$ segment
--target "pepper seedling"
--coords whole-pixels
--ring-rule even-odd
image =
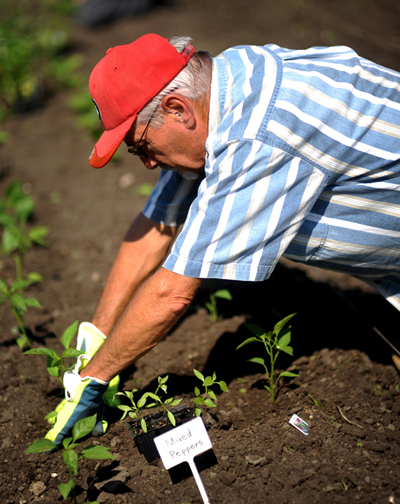
[[[164,417],[166,415],[173,426],[177,424],[174,416],[172,412],[167,408],[177,406],[182,400],[181,398],[174,400],[174,398],[170,398],[165,400],[158,394],[161,389],[164,393],[167,393],[167,388],[166,383],[168,379],[168,375],[163,378],[159,376],[158,379],[158,385],[154,393],[150,392],[145,393],[144,396],[152,399],[156,402],[145,405],[147,409],[155,406],[158,407],[159,411],[163,413]]]
[[[18,324],[20,334],[16,341],[20,348],[31,347],[22,318],[24,313],[31,307],[42,308],[36,297],[24,297],[23,293],[29,286],[42,281],[42,277],[39,273],[29,272],[24,279],[24,258],[27,252],[35,245],[47,246],[45,239],[48,233],[48,228],[44,226],[35,226],[28,228],[28,222],[34,211],[35,206],[33,198],[24,192],[22,184],[19,180],[15,180],[7,186],[5,198],[0,198],[0,226],[2,230],[1,243],[1,252],[4,256],[13,258],[15,269],[15,279],[9,288],[5,281],[0,279],[0,303],[5,305],[14,315]]]
[[[114,395],[124,396],[128,398],[132,405],[117,405],[117,407],[124,412],[120,420],[124,420],[127,415],[133,419],[137,418],[140,419],[141,429],[142,427],[143,432],[147,433],[147,427],[146,422],[143,416],[140,411],[145,405],[147,399],[145,394],[136,402],[134,401],[133,396],[139,389],[134,389],[131,391],[118,392]]]
[[[270,364],[269,370],[264,359],[257,356],[247,360],[262,365],[265,371],[268,382],[264,387],[270,392],[270,399],[271,403],[275,401],[276,391],[280,378],[285,377],[296,377],[298,374],[286,371],[280,373],[276,379],[274,379],[275,363],[281,351],[293,356],[293,348],[289,346],[291,339],[291,326],[285,327],[295,313],[286,317],[276,324],[273,330],[267,333],[261,326],[250,324],[245,325],[255,336],[247,339],[236,347],[237,350],[253,342],[258,342],[263,344],[269,356]]]
[[[208,282],[209,292],[209,301],[205,302],[205,305],[209,313],[211,319],[215,324],[219,319],[219,315],[217,307],[217,298],[232,301],[232,296],[228,289],[221,289],[214,292],[211,286],[211,282]]]
[[[92,432],[96,424],[96,420],[97,414],[77,421],[73,428],[72,437],[64,438],[62,445],[63,446],[62,457],[64,462],[68,467],[70,478],[67,483],[61,483],[58,488],[60,493],[65,500],[72,491],[72,496],[75,504],[77,504],[74,477],[78,475],[78,466],[79,462],[82,458],[97,460],[113,460],[116,458],[109,452],[109,448],[99,445],[84,447],[79,457],[75,449],[81,444],[76,442]],[[27,449],[26,454],[46,452],[58,450],[58,447],[50,439],[42,438],[31,444]],[[86,504],[96,504],[96,502]]]
[[[218,385],[223,392],[229,392],[226,383],[223,381],[216,381],[216,373],[214,372],[212,376],[205,377],[202,373],[195,369],[192,369],[195,375],[202,383],[204,390],[202,394],[200,390],[196,385],[194,392],[196,397],[193,401],[197,406],[195,410],[196,417],[200,416],[201,412],[200,406],[204,405],[211,408],[216,407],[215,403],[217,399],[215,392],[210,388],[215,385]]]
[[[145,408],[158,407],[159,411],[165,416],[167,416],[172,425],[176,426],[176,420],[172,412],[167,408],[177,406],[183,399],[177,399],[169,398],[164,401],[160,395],[160,391],[167,392],[167,387],[166,383],[168,379],[168,375],[163,378],[159,376],[158,379],[158,385],[154,393],[152,392],[147,392],[143,394],[137,402],[134,401],[133,396],[137,389],[133,389],[132,391],[118,392],[114,395],[119,395],[127,397],[133,406],[123,405],[118,405],[117,407],[124,412],[124,413],[120,420],[122,420],[128,415],[132,418],[139,418],[140,420],[141,427],[144,433],[147,433],[147,428],[146,421],[140,411],[141,409]],[[148,398],[152,399],[154,402],[146,404]]]
[[[29,307],[41,308],[39,301],[33,297],[25,297],[22,292],[29,286],[42,281],[42,276],[38,273],[32,272],[24,279],[15,280],[9,288],[5,281],[0,278],[0,304],[4,304],[7,308],[14,316],[17,322],[20,334],[17,338],[16,341],[21,350],[26,346],[31,348],[31,344],[27,334],[25,326],[23,322],[23,316]]]

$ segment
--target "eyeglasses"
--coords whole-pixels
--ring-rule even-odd
[[[145,148],[141,143],[145,135],[149,125],[154,115],[154,112],[153,112],[139,140],[136,145],[137,146],[130,146],[127,151],[133,155],[138,156],[142,158],[147,158],[148,154],[145,152]]]

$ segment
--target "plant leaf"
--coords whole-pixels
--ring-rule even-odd
[[[281,372],[278,377],[278,381],[281,377],[295,377],[299,376],[298,374],[286,371],[282,372]]]
[[[90,459],[99,460],[103,460],[107,459],[112,460],[116,458],[109,452],[109,448],[103,446],[97,445],[95,446],[91,446],[87,447],[82,450],[82,454],[85,458]]]
[[[65,463],[68,467],[72,473],[76,475],[78,472],[78,456],[74,450],[72,449],[67,449],[63,451],[62,456]]]
[[[198,387],[197,386],[194,388],[194,392],[196,396],[200,396],[200,391]]]
[[[77,421],[73,428],[73,440],[76,441],[81,438],[91,433],[94,428],[96,424],[97,413],[93,415]]]
[[[214,381],[211,376],[207,376],[204,381],[204,386],[207,387],[212,386],[214,383]]]
[[[61,375],[61,367],[55,366],[53,367],[47,367],[47,370],[50,376],[51,376],[59,378]]]
[[[204,378],[203,374],[195,369],[193,369],[193,371],[196,377],[202,381],[203,382],[204,382]]]
[[[228,289],[223,289],[215,292],[214,295],[215,297],[228,300],[232,300],[232,296]]]
[[[144,418],[142,418],[141,423],[141,427],[144,433],[147,433],[147,426],[146,422]]]
[[[33,348],[35,349],[31,349],[24,352],[24,355],[42,355],[50,358],[59,360],[59,358],[57,354],[53,349],[43,348]]]
[[[266,335],[266,331],[260,326],[255,324],[245,324],[248,329],[254,334],[259,337],[264,336]]]
[[[293,348],[290,346],[286,346],[281,348],[280,349],[280,350],[292,356],[293,356]]]
[[[290,329],[285,330],[287,331],[282,331],[285,333],[279,339],[276,345],[278,349],[282,349],[282,348],[287,346],[290,342],[291,338],[291,334]]]
[[[58,488],[60,493],[64,499],[67,499],[68,496],[73,487],[73,481],[72,479],[67,483],[60,483],[59,487]]]
[[[212,400],[207,398],[207,399],[204,400],[205,405],[211,408],[212,407],[216,407],[216,405]]]
[[[292,313],[294,314],[289,315],[280,321],[274,326],[274,331],[273,329],[274,334],[278,335],[282,329],[296,313]]]
[[[30,283],[38,283],[43,281],[43,277],[40,273],[36,272],[29,272],[27,275],[27,279],[28,279]]]
[[[248,359],[248,361],[260,364],[261,365],[265,366],[265,362],[264,359],[257,357],[253,357],[255,358]]]
[[[77,330],[78,325],[78,321],[76,321],[68,327],[64,332],[61,337],[61,342],[63,345],[65,349],[69,348]]]
[[[36,441],[29,446],[25,453],[27,454],[36,453],[46,452],[56,448],[56,445],[51,440],[44,438],[43,438]]]
[[[25,298],[25,302],[27,306],[32,307],[41,308],[41,304],[39,302],[36,298],[31,297],[29,298]]]
[[[72,348],[67,348],[63,351],[62,355],[62,359],[63,358],[77,357],[84,354],[84,352],[83,351]]]
[[[0,279],[0,291],[4,294],[6,295],[10,293],[9,292],[6,282],[2,279]]]
[[[210,391],[209,389],[208,394],[212,400],[216,401],[217,399],[215,394],[211,389]]]
[[[216,382],[219,384],[220,388],[223,392],[225,392],[229,393],[229,391],[227,386],[225,382],[223,381],[218,381],[220,382]]]
[[[252,337],[247,339],[236,347],[236,351],[237,350],[250,343],[255,342],[260,342],[260,340],[259,339],[255,337]]]
[[[24,312],[27,311],[27,307],[24,299],[22,295],[18,293],[14,293],[11,297],[10,299],[13,306],[20,310]]]
[[[147,397],[142,397],[138,400],[137,405],[138,409],[142,408],[145,404],[147,399]]]
[[[172,425],[175,426],[176,424],[176,420],[174,416],[171,411],[168,410],[167,413],[169,419]]]

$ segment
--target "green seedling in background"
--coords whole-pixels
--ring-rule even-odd
[[[263,366],[267,377],[268,383],[265,387],[270,393],[270,401],[274,402],[279,381],[283,377],[295,377],[299,375],[286,371],[280,373],[276,379],[274,379],[275,363],[281,351],[293,356],[293,349],[289,346],[291,339],[291,326],[285,327],[295,314],[291,314],[283,319],[275,325],[273,330],[267,333],[263,328],[257,325],[246,325],[255,336],[247,339],[236,347],[237,350],[251,343],[256,342],[263,344],[268,355],[270,368],[268,369],[264,359],[259,357],[248,359],[250,362],[254,362]]]
[[[22,318],[24,313],[31,307],[41,308],[40,303],[34,297],[25,297],[24,292],[28,287],[42,281],[42,277],[39,273],[29,272],[24,279],[24,258],[33,245],[46,246],[45,238],[48,233],[48,228],[44,226],[38,226],[28,227],[28,222],[34,211],[35,206],[33,198],[24,192],[21,182],[16,179],[7,186],[4,198],[0,198],[0,227],[2,231],[1,242],[1,252],[3,256],[12,258],[15,269],[15,278],[10,287],[2,279],[0,283],[0,303],[4,303],[15,316],[21,334],[17,338],[17,343],[21,349],[26,346],[31,347]]]
[[[97,460],[113,460],[116,458],[109,452],[109,448],[99,445],[83,448],[80,457],[75,449],[81,444],[76,442],[89,434],[93,431],[96,424],[96,414],[94,415],[77,421],[73,428],[72,437],[63,439],[63,448],[62,455],[64,463],[68,466],[70,478],[68,482],[59,484],[59,492],[65,500],[71,492],[75,504],[78,502],[76,496],[74,477],[78,475],[78,468],[79,462],[82,458]],[[58,449],[54,443],[46,438],[42,438],[31,444],[27,450],[26,454],[54,451]],[[96,502],[86,504],[96,504]]]
[[[69,107],[77,114],[76,126],[81,129],[85,130],[91,138],[97,140],[103,131],[103,129],[88,89],[83,87],[71,97],[68,103]]]
[[[24,192],[21,182],[18,179],[9,184],[6,190],[5,198],[0,198],[0,227],[2,230],[1,251],[4,256],[10,256],[14,260],[16,280],[21,280],[23,277],[24,257],[33,245],[47,246],[45,239],[49,231],[47,226],[38,226],[28,227],[28,220],[31,218],[35,208],[35,204],[32,196]]]
[[[200,406],[204,405],[211,408],[216,407],[215,403],[217,400],[216,395],[212,389],[210,388],[217,384],[223,392],[228,392],[227,384],[223,381],[216,381],[216,373],[214,372],[212,376],[205,377],[202,373],[195,369],[193,369],[195,376],[202,382],[202,386],[204,389],[203,394],[197,386],[194,390],[195,396],[194,402],[197,406],[195,410],[195,413],[197,417],[201,415],[201,411]]]
[[[0,101],[5,104],[9,112],[15,110],[23,112],[32,108],[43,106],[43,102],[45,91],[53,91],[58,88],[77,84],[75,73],[77,67],[76,56],[67,54],[66,49],[70,48],[68,31],[72,28],[73,21],[71,16],[67,16],[61,7],[66,5],[66,1],[54,0],[48,0],[44,2],[33,2],[29,0],[20,0],[16,2],[2,2],[0,24]]]
[[[20,334],[17,338],[16,341],[21,350],[26,346],[29,347],[31,346],[23,321],[23,314],[31,307],[41,308],[41,306],[37,299],[33,297],[24,297],[22,293],[25,288],[42,280],[41,274],[30,272],[25,279],[17,280],[12,283],[11,287],[7,286],[6,282],[0,278],[0,304],[4,304],[8,310],[12,312],[15,317],[18,324]]]
[[[219,316],[217,306],[217,299],[223,299],[231,301],[232,300],[232,296],[229,291],[230,290],[224,289],[218,290],[214,292],[211,286],[211,282],[208,282],[209,292],[209,300],[205,304],[206,308],[208,309],[211,320],[215,323],[219,321]]]

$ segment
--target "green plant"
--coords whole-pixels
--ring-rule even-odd
[[[67,62],[73,58],[65,53],[69,45],[69,37],[67,32],[72,25],[70,17],[61,12],[60,5],[67,3],[56,0],[37,1],[27,0],[20,0],[16,2],[8,2],[1,0],[0,37],[0,98],[10,111],[14,108],[23,111],[20,104],[35,100],[38,105],[42,104],[45,86],[49,80],[51,84],[70,85],[77,66]],[[64,70],[60,70],[57,65],[65,66]]]
[[[60,340],[64,348],[64,349],[60,357],[55,350],[51,348],[36,348],[25,351],[23,355],[41,355],[47,357],[47,370],[50,375],[59,379],[64,388],[62,377],[62,374],[66,371],[73,368],[75,364],[71,364],[71,358],[78,357],[84,353],[83,351],[72,348],[70,346],[78,328],[78,321],[76,321],[68,327],[63,333]],[[46,415],[45,419],[49,420],[56,417],[58,413],[57,411],[52,411]]]
[[[270,401],[274,402],[279,381],[283,377],[295,377],[299,375],[286,371],[280,373],[276,379],[274,377],[276,361],[281,351],[293,356],[293,349],[289,346],[291,339],[291,326],[285,327],[295,314],[291,314],[283,319],[275,325],[273,330],[267,333],[261,326],[250,324],[246,325],[255,336],[247,339],[236,347],[237,350],[251,343],[256,342],[263,344],[266,351],[269,357],[269,370],[263,358],[255,357],[247,360],[262,365],[265,371],[268,383],[265,387],[270,393]]]
[[[122,420],[128,415],[132,418],[136,418],[140,419],[141,427],[146,434],[147,430],[146,421],[140,411],[142,408],[148,408],[157,407],[162,414],[167,417],[173,426],[177,425],[174,414],[167,408],[177,406],[183,399],[177,399],[169,398],[164,401],[160,394],[160,391],[167,393],[167,388],[166,383],[168,379],[168,375],[163,378],[159,376],[158,379],[158,385],[154,393],[152,392],[145,392],[136,403],[132,396],[137,392],[136,388],[131,391],[119,392],[114,395],[126,396],[130,401],[132,406],[124,405],[118,405],[117,407],[124,412],[120,420]],[[149,398],[153,400],[154,402],[147,404],[146,403]]]
[[[60,340],[64,348],[64,349],[60,357],[55,350],[51,348],[36,348],[28,350],[23,353],[26,355],[44,355],[47,359],[47,370],[50,375],[58,378],[63,385],[61,374],[72,368],[70,359],[77,357],[85,353],[83,351],[72,348],[70,346],[78,328],[78,321],[76,321],[68,327],[63,333]]]
[[[11,256],[14,261],[17,280],[21,280],[23,275],[23,268],[24,258],[27,252],[31,249],[33,245],[47,246],[45,239],[49,231],[47,226],[38,226],[28,227],[28,222],[34,212],[35,204],[31,195],[26,194],[20,181],[15,180],[7,186],[4,198],[0,198],[0,226],[2,229],[1,251],[4,256]]]
[[[42,280],[42,277],[38,273],[30,272],[25,279],[17,280],[13,282],[9,288],[5,281],[0,278],[0,304],[4,304],[10,312],[12,312],[15,317],[18,324],[20,334],[17,337],[16,341],[21,350],[26,346],[30,347],[31,345],[22,319],[23,315],[28,309],[28,307],[34,307],[41,308],[41,306],[37,299],[33,297],[24,297],[23,292],[27,287]]]
[[[219,315],[217,307],[217,299],[223,299],[231,301],[232,300],[232,296],[229,291],[230,290],[224,289],[218,290],[214,292],[211,286],[211,282],[208,282],[209,292],[209,301],[205,302],[205,305],[209,312],[210,317],[212,321],[216,323],[219,319]]]
[[[133,396],[139,389],[134,389],[131,391],[118,392],[114,395],[118,395],[127,397],[131,403],[131,406],[125,405],[117,405],[117,407],[124,412],[120,420],[124,420],[127,415],[134,419],[136,418],[140,419],[141,428],[146,434],[147,428],[146,422],[140,411],[145,406],[146,400],[146,394],[143,394],[140,399],[136,402],[134,401]]]
[[[65,500],[71,492],[75,504],[77,504],[74,477],[78,475],[78,468],[79,462],[82,458],[97,460],[113,460],[116,458],[110,453],[108,448],[99,445],[86,447],[82,449],[80,457],[75,449],[81,444],[76,442],[92,432],[96,424],[96,414],[77,421],[73,428],[72,436],[64,439],[62,445],[63,446],[62,457],[64,462],[68,467],[70,479],[67,483],[61,483],[59,486],[59,492]],[[58,449],[54,443],[46,438],[41,438],[30,445],[26,452],[28,454],[53,451]],[[95,501],[88,504],[99,504]]]
[[[82,87],[73,94],[69,100],[68,105],[77,115],[76,125],[79,128],[87,131],[90,137],[97,140],[103,130],[103,129],[88,89]]]
[[[158,377],[158,385],[154,393],[150,392],[145,393],[146,400],[148,396],[156,402],[145,405],[147,409],[155,406],[159,408],[159,411],[166,415],[173,426],[177,425],[173,413],[167,408],[177,406],[183,399],[175,399],[171,398],[164,400],[162,398],[159,394],[160,391],[163,391],[166,395],[167,391],[166,383],[168,379],[168,375],[163,378]]]
[[[200,406],[204,405],[211,408],[216,407],[215,403],[217,400],[216,395],[212,389],[210,388],[217,384],[223,392],[229,392],[226,383],[223,381],[216,381],[216,373],[214,372],[212,376],[205,377],[202,373],[195,369],[193,369],[195,376],[202,382],[202,386],[204,389],[203,394],[197,386],[196,386],[194,390],[195,396],[194,402],[197,406],[195,410],[196,417],[200,416],[201,412]]]

